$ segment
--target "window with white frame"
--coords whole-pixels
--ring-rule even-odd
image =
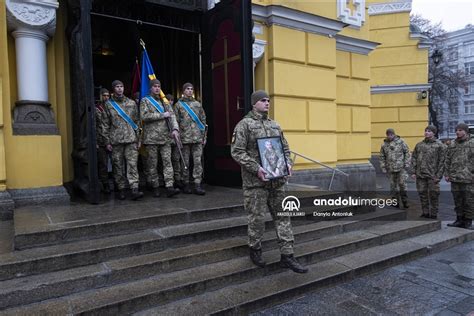
[[[455,131],[455,129],[458,123],[457,121],[450,121],[449,124],[449,128],[448,132],[450,133],[454,133]]]
[[[474,114],[474,100],[470,100],[472,101],[464,101],[465,111],[466,114]]]
[[[457,45],[452,46],[448,47],[448,60],[457,60],[458,58],[458,49]]]
[[[465,71],[466,75],[474,75],[474,62],[468,62],[470,63],[465,63]]]
[[[470,42],[465,44],[465,54],[466,52],[465,56],[467,57],[472,56],[474,56],[474,42]]]
[[[458,105],[457,101],[450,101],[449,104],[449,113],[452,114],[458,114]]]

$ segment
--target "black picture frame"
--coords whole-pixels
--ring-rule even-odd
[[[260,162],[260,164],[267,173],[265,177],[269,180],[277,179],[289,176],[289,171],[286,157],[283,148],[283,144],[280,136],[276,136],[272,137],[267,137],[257,138],[257,145]]]

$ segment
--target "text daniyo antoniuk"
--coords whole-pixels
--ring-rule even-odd
[[[314,199],[313,204],[316,206],[378,206],[379,208],[383,208],[386,206],[397,206],[398,203],[397,199],[389,199],[373,198],[371,199],[358,197],[357,198],[350,197],[346,198],[339,197],[334,199]]]

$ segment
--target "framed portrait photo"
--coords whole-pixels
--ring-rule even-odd
[[[279,135],[275,137],[270,137],[258,138],[257,141],[258,153],[259,151],[260,164],[266,173],[266,178],[270,180],[284,177],[289,176],[289,172],[281,138]]]

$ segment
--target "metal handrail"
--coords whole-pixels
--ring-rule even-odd
[[[308,157],[299,153],[293,151],[289,151],[294,155],[293,161],[297,160],[296,159],[296,156],[298,156],[312,162],[322,166],[328,169],[334,170],[333,171],[330,183],[328,189],[329,190],[331,190],[332,185],[334,178],[336,172],[343,174],[345,177],[349,177],[349,174],[346,173],[336,168],[334,168],[323,163],[319,161]]]

